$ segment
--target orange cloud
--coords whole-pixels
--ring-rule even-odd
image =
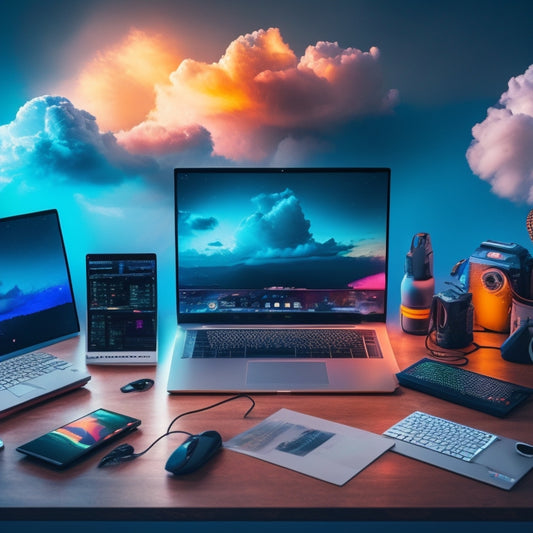
[[[117,133],[117,139],[127,149],[136,151],[149,144],[154,152],[154,142],[146,139],[156,131],[167,147],[171,145],[168,140],[174,136],[183,137],[181,131],[193,124],[199,124],[211,134],[214,155],[236,160],[258,161],[273,155],[282,141],[295,132],[308,134],[342,121],[347,121],[361,115],[387,112],[395,105],[397,91],[385,89],[379,63],[379,51],[374,46],[368,53],[352,48],[342,49],[337,43],[321,42],[308,48],[300,60],[283,40],[278,28],[270,28],[242,36],[232,42],[218,63],[209,64],[189,59],[184,60],[170,76],[170,83],[157,85],[155,106],[145,121],[130,130]]]
[[[161,36],[150,36],[140,30],[132,29],[123,41],[111,49],[99,52],[95,58],[82,70],[74,86],[69,93],[69,98],[79,108],[85,109],[96,116],[101,130],[117,131],[123,129],[129,129],[143,121],[155,105],[155,86],[160,83],[168,83],[169,73],[173,71],[179,63],[175,53]]]
[[[307,48],[303,57],[298,58],[283,39],[277,27],[240,36],[230,44],[218,62],[206,63],[189,58],[182,60],[162,36],[150,36],[139,30],[132,30],[124,40],[113,48],[100,52],[82,71],[74,90],[68,93],[71,101],[79,108],[85,109],[95,116],[100,130],[115,132],[118,142],[130,152],[162,156],[209,147],[213,155],[237,161],[258,161],[276,158],[280,147],[297,144],[303,139],[305,146],[324,129],[361,115],[387,112],[395,105],[396,91],[385,89],[379,61],[379,51],[375,47],[366,52],[351,48],[342,49],[337,43],[321,42]]]

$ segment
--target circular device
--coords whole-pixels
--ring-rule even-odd
[[[482,284],[488,291],[492,292],[496,292],[500,290],[504,287],[506,280],[503,273],[499,270],[495,269],[491,269],[484,272],[482,276]]]

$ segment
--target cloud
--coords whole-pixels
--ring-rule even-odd
[[[304,215],[299,201],[291,190],[287,189],[279,193],[267,194],[261,194],[251,199],[255,207],[255,211],[242,220],[232,237],[232,245],[223,247],[220,242],[211,242],[209,246],[218,248],[218,250],[209,249],[207,252],[213,260],[222,260],[225,264],[232,263],[240,263],[255,264],[306,257],[331,257],[348,252],[352,247],[338,244],[334,239],[330,239],[323,243],[317,242],[310,231],[311,222]],[[182,214],[183,219],[187,224],[189,228],[193,227],[191,214]],[[191,257],[203,252],[199,250],[192,251]],[[201,229],[207,229],[207,224],[203,224]]]
[[[156,171],[157,163],[148,157],[131,154],[118,144],[112,133],[100,134],[95,117],[85,111],[75,108],[68,99],[58,96],[42,96],[28,102],[20,108],[14,120],[9,124],[0,126],[0,174],[3,182],[26,180],[45,179],[52,177],[59,179],[66,179],[76,182],[87,182],[101,184],[119,184],[127,176],[137,176],[143,173]]]
[[[194,232],[202,232],[212,230],[218,226],[218,222],[216,218],[212,217],[205,217],[194,215],[191,212],[179,211],[178,214],[179,223],[183,234],[190,234]]]
[[[525,202],[533,206],[533,64],[523,74],[512,78],[508,84],[508,90],[502,94],[498,106],[489,108],[486,119],[473,127],[472,131],[474,139],[467,151],[466,156],[472,171],[482,179],[490,183],[495,194],[518,203]]]
[[[60,88],[59,94],[68,94],[72,102],[98,117],[98,122],[103,131],[117,131],[131,128],[143,121],[154,106],[155,100],[155,88],[157,84],[167,82],[169,74],[176,68],[179,62],[175,48],[169,39],[165,39],[160,35],[150,35],[133,27],[122,41],[106,50],[100,51],[88,64],[84,66],[76,79]]]
[[[74,197],[78,204],[82,206],[85,210],[91,213],[108,218],[124,218],[124,211],[121,207],[106,206],[94,203],[87,199],[81,194],[77,193]]]
[[[379,50],[374,47],[365,52],[352,48],[342,49],[337,43],[321,42],[308,48],[300,60],[283,40],[278,28],[270,28],[241,36],[231,43],[219,61],[210,64],[185,58],[170,76],[169,83],[157,85],[155,105],[146,120],[129,130],[117,132],[117,137],[122,145],[141,154],[147,146],[150,152],[178,149],[184,128],[190,130],[193,125],[199,126],[209,133],[213,143],[213,155],[239,161],[261,161],[275,154],[279,144],[286,139],[320,135],[326,129],[364,115],[389,113],[397,100],[396,91],[385,88],[379,60]]]

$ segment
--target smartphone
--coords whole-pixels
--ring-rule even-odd
[[[85,456],[103,444],[136,429],[142,422],[138,419],[101,408],[39,437],[16,448],[19,452],[42,460],[59,467],[66,467]]]
[[[107,254],[86,254],[87,311],[87,340],[86,363],[91,364],[157,364],[157,272],[156,253],[109,253]]]

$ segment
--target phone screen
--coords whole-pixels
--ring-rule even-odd
[[[134,429],[140,425],[141,420],[104,409],[98,409],[84,416],[18,447],[17,451],[43,460],[58,466],[64,467],[75,461],[104,443]]]

